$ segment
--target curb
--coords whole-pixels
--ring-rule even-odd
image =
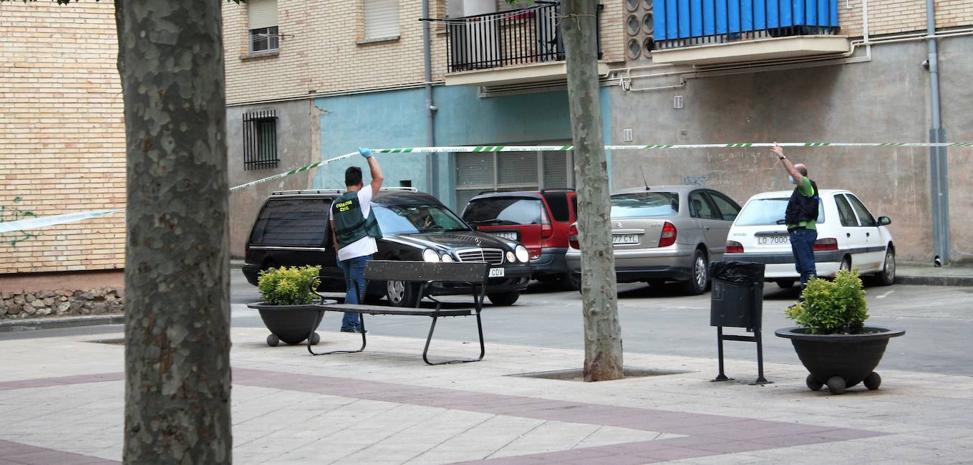
[[[122,314],[110,314],[106,315],[100,315],[42,318],[21,319],[13,320],[0,320],[0,333],[9,332],[31,331],[38,330],[88,326],[105,325],[117,325],[124,324],[126,317]]]
[[[973,286],[973,276],[964,277],[956,276],[909,276],[897,275],[895,282],[896,284],[917,285],[944,286],[948,286],[969,287]]]

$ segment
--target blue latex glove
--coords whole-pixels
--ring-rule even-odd
[[[365,158],[367,159],[371,157],[372,153],[371,149],[370,149],[366,147],[359,147],[358,150],[361,155]]]

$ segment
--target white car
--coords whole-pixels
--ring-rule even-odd
[[[886,227],[891,221],[890,217],[882,216],[876,219],[852,192],[845,190],[819,190],[821,202],[816,227],[818,233],[814,248],[817,276],[833,277],[839,269],[857,269],[861,275],[874,275],[882,286],[893,284],[895,277],[895,250],[891,234]],[[799,278],[784,220],[786,206],[793,191],[778,191],[756,194],[748,200],[734,222],[728,234],[724,260],[760,263],[766,264],[765,277],[767,281],[774,281],[782,288],[790,288]]]

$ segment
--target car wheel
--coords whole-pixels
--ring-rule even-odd
[[[878,283],[881,285],[886,286],[894,284],[896,271],[895,254],[893,249],[888,248],[886,252],[885,261],[882,271],[878,275]]]
[[[687,294],[694,295],[702,294],[707,288],[709,279],[708,272],[708,262],[705,253],[698,248],[695,252],[690,270],[690,280],[683,284],[684,290]]]
[[[386,297],[390,305],[397,307],[415,307],[418,300],[418,287],[412,283],[400,281],[386,281]]]
[[[791,289],[794,285],[796,281],[797,280],[777,280],[776,283],[781,289]]]
[[[512,305],[519,299],[520,293],[516,292],[512,292],[508,293],[486,294],[492,304],[498,306],[508,306]]]
[[[563,286],[566,290],[580,290],[581,286],[581,278],[580,274],[576,274],[571,272],[566,272],[561,278],[561,282]]]

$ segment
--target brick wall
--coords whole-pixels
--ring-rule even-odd
[[[125,146],[121,90],[116,67],[116,36],[112,2],[80,2],[60,7],[51,2],[0,2],[0,172],[0,203],[8,220],[12,208],[42,216],[96,209],[125,208]],[[38,235],[11,246],[12,241],[23,236],[11,233],[0,235],[0,274],[8,273],[114,269],[124,265],[124,216],[119,215],[33,231]]]

